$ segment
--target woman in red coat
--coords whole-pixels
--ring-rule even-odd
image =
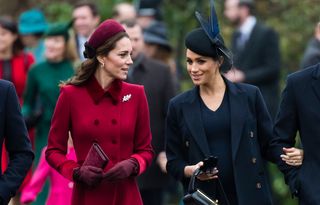
[[[127,34],[121,25],[113,20],[107,20],[99,25],[86,44],[85,55],[88,59],[82,64],[77,74],[62,87],[52,120],[46,156],[48,163],[65,177],[75,182],[72,203],[78,205],[110,205],[142,204],[135,177],[143,172],[151,162],[153,155],[151,144],[151,133],[149,123],[149,112],[145,94],[142,86],[130,84],[123,82],[127,77],[129,67],[132,63],[130,55],[132,51],[132,46]],[[82,165],[90,148],[94,142],[99,144],[110,160],[105,168]],[[77,162],[66,159],[67,143],[69,131],[73,139]]]

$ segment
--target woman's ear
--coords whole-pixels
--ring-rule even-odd
[[[104,64],[104,60],[102,56],[97,56],[97,59],[100,64]]]
[[[223,56],[219,56],[219,67],[221,67],[224,61],[224,57]]]

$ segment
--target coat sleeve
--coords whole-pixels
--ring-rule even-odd
[[[151,143],[152,136],[150,126],[150,121],[148,105],[144,90],[142,87],[139,93],[139,99],[138,112],[134,142],[134,151],[132,156],[130,157],[133,157],[138,161],[139,165],[139,175],[142,174],[151,163],[154,155],[153,149]]]
[[[70,103],[66,89],[63,87],[61,90],[52,119],[49,133],[48,142],[48,146],[46,152],[46,158],[49,165],[58,171],[62,175],[66,178],[72,181],[73,179],[73,169],[80,166],[73,160],[68,160],[66,157],[67,151],[70,126],[71,122]]]
[[[45,147],[42,152],[39,163],[30,181],[24,189],[23,189],[20,200],[23,203],[29,203],[35,201],[38,194],[41,191],[44,184],[46,180],[49,175],[51,167],[48,164],[45,159],[45,151],[46,147]]]
[[[273,135],[272,131],[273,127],[273,123],[261,93],[259,89],[257,87],[256,92],[255,103],[257,122],[257,134],[259,141],[260,148],[262,156],[269,161],[276,163],[279,162],[280,158],[280,154],[282,154],[282,148],[278,142]]]
[[[279,110],[276,118],[273,133],[277,140],[279,141],[287,147],[294,147],[295,143],[296,134],[298,130],[298,121],[297,108],[295,102],[295,98],[293,88],[293,82],[289,77],[287,80],[287,84],[282,94],[281,99]],[[293,194],[297,194],[296,180],[296,176],[298,172],[298,169],[294,167],[287,165],[280,167],[280,169],[284,174],[286,183],[289,185],[290,189]]]
[[[174,104],[171,100],[168,107],[168,112],[166,120],[166,128],[165,130],[166,144],[165,148],[168,161],[166,166],[168,173],[178,180],[183,180],[184,178],[184,169],[186,165],[187,167],[187,163],[185,159],[185,155],[182,147],[183,143],[182,136],[180,132],[178,123],[179,123]]]
[[[4,173],[0,178],[0,194],[1,198],[5,201],[9,201],[10,198],[15,195],[16,190],[18,189],[26,175],[32,164],[34,156],[31,146],[26,127],[22,116],[19,102],[14,86],[10,84],[7,91],[5,98],[6,99],[5,106],[5,119],[4,130],[5,144],[7,151],[9,155],[9,163],[7,168]]]

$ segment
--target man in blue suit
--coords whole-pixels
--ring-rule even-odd
[[[299,132],[304,151],[304,160],[301,167],[288,175],[286,180],[293,194],[299,197],[300,205],[320,205],[320,153],[319,151],[320,143],[320,63],[301,71],[299,71],[288,76],[286,88],[284,89],[278,114],[276,118],[274,130],[275,136],[281,139],[285,143],[294,146],[297,132]]]
[[[0,174],[0,205],[8,204],[10,198],[14,196],[17,190],[21,184],[32,164],[34,156],[32,150],[30,141],[28,137],[27,130],[21,112],[20,106],[16,92],[13,84],[7,81],[0,80],[0,147],[0,153],[2,153],[2,145],[4,142],[9,158],[9,163],[7,168],[3,174]]]

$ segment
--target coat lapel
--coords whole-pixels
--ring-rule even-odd
[[[235,160],[242,134],[242,132],[245,122],[247,109],[245,108],[247,107],[246,100],[247,96],[232,83],[226,80],[228,91],[230,106],[231,129],[231,141],[232,155],[232,159]]]
[[[320,101],[320,64],[318,64],[317,69],[314,70],[313,77],[312,85],[313,89],[316,94],[316,95]]]
[[[259,27],[257,22],[254,26],[252,31],[246,43],[245,44],[243,49],[241,50],[239,55],[238,55],[240,59],[248,59],[246,58],[252,55],[250,54],[255,52],[255,51],[254,47],[256,46],[257,38],[259,35],[258,36]]]
[[[210,154],[209,148],[206,135],[205,132],[201,116],[200,103],[198,97],[198,88],[194,88],[192,91],[192,95],[189,102],[185,103],[183,107],[183,113],[185,113],[185,119],[192,136],[195,140],[198,145],[205,156],[209,156]]]

